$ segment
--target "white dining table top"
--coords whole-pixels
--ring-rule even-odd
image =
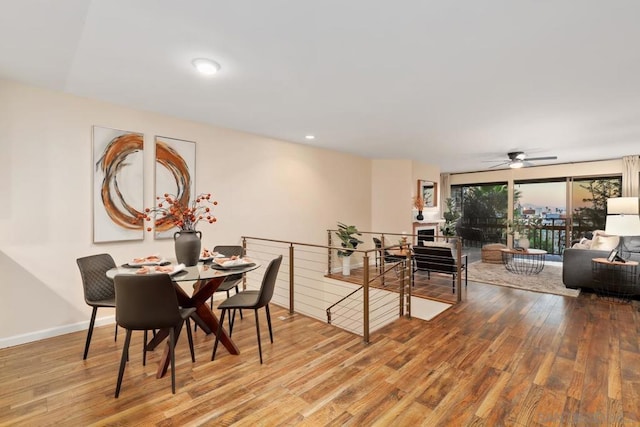
[[[245,273],[256,269],[260,267],[260,263],[256,262],[245,266],[223,269],[216,268],[212,267],[212,263],[208,262],[207,263],[199,262],[196,266],[184,267],[184,270],[171,275],[173,281],[191,281],[211,279],[213,278]],[[107,271],[106,276],[112,279],[119,274],[135,275],[140,267],[130,267],[120,266]],[[155,272],[151,266],[150,272],[145,274],[161,274]],[[172,265],[177,265],[174,261]]]

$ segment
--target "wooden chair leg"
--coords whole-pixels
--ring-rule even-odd
[[[215,357],[219,341],[219,336],[221,335],[222,331],[222,327],[225,315],[227,310],[223,308],[222,312],[221,317],[219,322],[213,349],[212,354],[211,361],[213,361]]]
[[[114,338],[114,342],[118,341],[117,340],[118,330],[118,325],[116,321],[115,327]]]
[[[128,350],[131,338],[132,330],[127,330],[126,333],[125,341],[121,358],[120,366],[118,376],[116,389],[115,393],[115,397],[118,398],[120,393],[121,385],[122,380],[127,360],[128,360]]]
[[[95,320],[97,311],[97,307],[93,307],[92,312],[89,328],[88,330],[83,357],[83,361],[87,359],[90,343],[92,337],[92,333],[94,328]]]
[[[260,361],[261,365],[263,362],[261,349],[261,345],[260,332],[258,314],[258,310],[254,309],[257,336],[260,359]]]

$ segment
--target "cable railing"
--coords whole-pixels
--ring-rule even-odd
[[[362,336],[365,342],[370,342],[370,334],[403,316],[411,317],[414,276],[427,280],[423,270],[414,271],[415,263],[409,241],[416,236],[399,233],[384,233],[362,232],[363,235],[378,236],[382,242],[398,242],[393,244],[370,248],[364,243],[362,248],[354,249],[350,257],[351,271],[348,275],[343,274],[339,254],[344,248],[332,245],[331,237],[333,230],[328,230],[328,245],[323,245],[247,236],[242,236],[242,243],[247,257],[261,263],[261,268],[246,274],[249,278],[244,285],[251,290],[259,287],[264,270],[269,261],[279,255],[283,255],[283,261],[272,301],[276,304],[288,308],[289,315],[302,314]],[[451,300],[432,299],[453,304],[461,301],[460,260],[460,242],[456,242],[458,248],[451,253],[458,253],[457,274],[448,278],[453,281],[453,291],[450,295]],[[396,253],[392,259],[386,256],[386,251]]]
[[[262,264],[261,268],[248,274],[249,280],[245,281],[245,286],[255,289],[259,286],[264,269],[270,260],[279,255],[283,255],[283,261],[272,301],[276,304],[288,308],[289,315],[302,314],[326,322],[327,318],[327,308],[334,305],[331,324],[362,336],[365,342],[369,342],[371,333],[404,315],[410,316],[410,306],[405,306],[406,300],[403,293],[409,285],[409,280],[405,277],[403,286],[393,284],[400,279],[389,277],[383,286],[374,288],[371,284],[372,280],[380,281],[380,275],[375,267],[370,269],[370,261],[375,257],[376,249],[358,250],[353,251],[354,276],[337,278],[337,272],[331,272],[331,264],[337,265],[337,251],[344,248],[256,237],[243,236],[242,241],[246,256]],[[387,276],[396,275],[400,269],[388,268]],[[341,300],[345,303],[337,306],[333,303]],[[344,297],[352,293],[348,301]]]

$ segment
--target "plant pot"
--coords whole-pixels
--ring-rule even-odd
[[[195,266],[198,262],[200,256],[201,246],[201,232],[193,230],[180,230],[174,234],[175,254],[178,263],[182,263],[186,266]]]
[[[525,237],[520,237],[517,241],[518,243],[518,247],[525,249],[529,249],[530,245],[529,239]]]
[[[350,260],[350,256],[343,256],[342,259],[342,275],[345,276],[350,276],[351,266]]]

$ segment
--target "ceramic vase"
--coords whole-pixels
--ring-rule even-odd
[[[417,220],[422,221],[424,218],[422,211],[420,211],[422,210],[418,211],[418,214],[416,218]]]
[[[342,275],[345,276],[350,276],[350,272],[351,268],[350,263],[350,256],[343,256],[342,259]]]
[[[178,263],[182,263],[186,266],[195,266],[198,262],[200,256],[201,246],[201,232],[193,230],[180,230],[174,234],[175,254]]]
[[[529,249],[530,245],[528,238],[524,237],[520,237],[518,240],[518,247],[522,248],[526,250]]]

